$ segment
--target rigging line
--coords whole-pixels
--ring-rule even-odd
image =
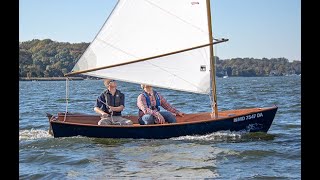
[[[63,122],[67,121],[66,120],[66,116],[68,112],[68,103],[69,89],[69,77],[66,77],[66,109],[64,118]]]
[[[105,105],[106,105],[107,109],[110,109],[107,111],[111,111],[110,114],[113,114],[113,112],[111,108],[109,107],[108,102],[107,103],[103,102],[100,98],[97,98],[99,101]],[[107,101],[107,99],[105,100]]]
[[[112,124],[115,124],[113,117],[113,112],[111,108],[109,107],[108,102],[107,102],[106,103],[101,100],[99,96],[97,99],[102,103],[105,105],[106,105],[107,109],[110,109],[108,110],[110,114],[109,113]],[[107,97],[106,100],[106,101],[108,101]]]
[[[211,103],[211,107],[214,107],[215,104],[213,94],[211,93],[209,93],[209,98]],[[214,58],[213,56],[214,59],[214,64],[215,62],[214,66],[215,70],[214,72],[216,72],[216,63],[217,51],[217,47],[215,46],[214,45],[215,51],[216,52]],[[210,91],[212,91],[212,81],[209,83],[211,83],[210,87]],[[216,76],[216,74],[213,75]],[[217,99],[217,94],[216,97]]]
[[[214,107],[212,106],[213,104],[213,98],[211,93],[208,93],[209,99],[210,99],[211,107]]]
[[[188,24],[204,33],[206,34],[208,33],[200,28],[201,27],[195,26],[196,25],[190,23],[183,19],[168,11],[153,3],[148,0],[144,0],[147,2],[155,7],[156,7],[170,15],[177,18],[178,19],[182,21],[187,24]]]

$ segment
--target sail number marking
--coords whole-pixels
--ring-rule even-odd
[[[237,122],[242,121],[253,119],[263,117],[263,113],[259,112],[260,113],[252,114],[244,116],[237,117],[233,119],[233,122]]]

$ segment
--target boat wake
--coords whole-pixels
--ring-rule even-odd
[[[20,130],[19,133],[19,141],[22,140],[30,140],[46,138],[50,138],[54,137],[50,135],[47,130],[36,129],[33,129],[29,130]]]
[[[235,132],[227,131],[218,131],[220,132],[215,132],[210,134],[204,135],[182,136],[175,138],[170,138],[173,140],[182,140],[201,141],[212,141],[216,142],[227,141],[237,141],[241,142],[245,141],[268,140],[273,140],[275,137],[275,135],[270,134],[262,132],[254,132],[248,133],[248,131],[239,131]]]
[[[237,140],[241,139],[242,136],[245,132],[244,133],[240,132],[222,131],[218,131],[220,132],[215,132],[210,134],[204,135],[197,135],[189,136],[191,135],[186,136],[182,136],[175,138],[170,138],[173,140],[183,140],[208,141],[220,141],[233,140]]]

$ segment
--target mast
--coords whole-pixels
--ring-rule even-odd
[[[212,112],[215,116],[216,118],[218,115],[218,111],[216,93],[216,89],[215,72],[215,61],[213,49],[213,44],[211,44],[210,47],[210,66],[211,72],[210,70],[211,84],[211,92],[213,99],[213,101],[211,105],[212,107]],[[213,41],[212,31],[211,14],[210,0],[206,0],[207,8],[208,26],[209,38],[209,42],[212,43]]]

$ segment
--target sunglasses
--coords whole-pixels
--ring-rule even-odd
[[[110,80],[109,84],[113,82],[117,82],[114,80]]]

